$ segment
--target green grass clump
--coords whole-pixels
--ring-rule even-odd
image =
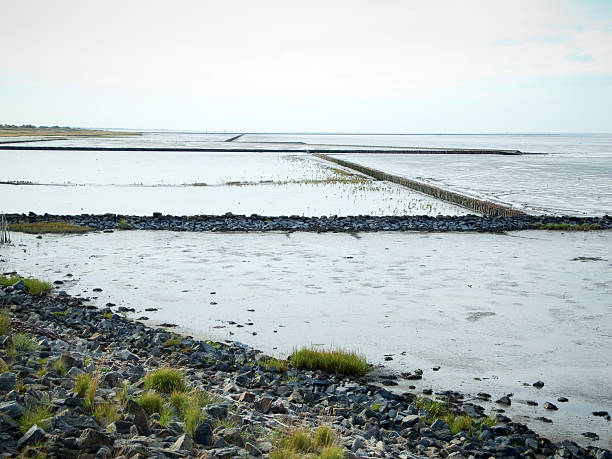
[[[301,459],[306,457],[314,459],[342,459],[344,456],[343,450],[339,445],[331,429],[327,426],[321,426],[314,432],[303,429],[297,429],[289,432],[281,437],[277,442],[275,449],[270,455],[270,459]]]
[[[590,224],[579,224],[575,225],[566,223],[550,223],[544,224],[538,223],[534,223],[532,226],[533,229],[537,229],[555,231],[583,231],[600,230],[601,228],[600,224],[596,223]]]
[[[260,363],[264,366],[267,371],[270,371],[270,369],[275,368],[276,372],[284,374],[287,371],[288,363],[286,360],[281,360],[274,358],[265,358],[260,360]]]
[[[17,423],[21,431],[25,433],[35,424],[45,430],[49,429],[49,419],[52,415],[50,407],[48,404],[43,403],[32,407],[27,407],[22,414],[17,420]]]
[[[123,219],[119,221],[118,225],[119,229],[125,230],[129,230],[132,229],[132,225],[129,223],[124,219]]]
[[[66,374],[68,370],[64,362],[60,359],[55,361],[52,365],[52,367],[56,372],[62,376]]]
[[[185,431],[193,437],[195,430],[198,426],[201,423],[206,419],[206,415],[203,409],[205,406],[216,401],[209,393],[195,388],[189,395],[182,411],[181,416],[185,424]]]
[[[12,285],[16,283],[21,280],[25,285],[29,294],[36,295],[43,291],[46,292],[50,292],[52,287],[49,282],[41,281],[37,279],[32,279],[24,278],[20,276],[8,276],[2,275],[0,278],[0,285]]]
[[[417,408],[427,410],[429,416],[423,418],[424,423],[431,424],[439,418],[448,425],[452,434],[456,434],[462,431],[467,432],[470,437],[479,435],[485,425],[490,427],[496,424],[495,418],[489,417],[479,420],[474,419],[463,413],[456,413],[450,403],[444,403],[428,399],[421,398],[416,401]]]
[[[340,374],[361,376],[366,374],[369,368],[368,364],[365,357],[353,351],[349,351],[341,349],[336,349],[328,351],[309,348],[303,348],[298,350],[294,350],[290,357],[291,364],[298,368],[305,368],[311,370],[323,370],[328,372]]]
[[[35,351],[38,347],[37,343],[33,339],[26,335],[22,333],[17,333],[12,336],[12,346],[16,352],[31,352]]]
[[[85,233],[93,230],[91,227],[75,225],[63,222],[38,222],[34,223],[17,223],[9,225],[9,230],[15,232],[20,232],[32,234],[43,234],[52,233],[56,234],[79,233]]]
[[[140,396],[134,400],[149,414],[159,413],[164,403],[163,397],[158,393],[154,391],[150,390],[140,395]]]
[[[178,347],[181,345],[182,341],[181,337],[177,335],[170,338],[163,343],[164,348],[165,347]]]
[[[85,397],[91,382],[92,378],[89,373],[84,373],[76,376],[75,383],[74,392],[78,394],[81,398]]]
[[[175,391],[185,391],[186,389],[183,372],[166,367],[148,373],[145,377],[144,383],[147,390],[156,390],[157,392],[169,394]]]
[[[175,391],[170,395],[169,400],[170,404],[176,408],[180,412],[184,410],[190,397],[183,391]]]
[[[107,399],[103,404],[100,404],[94,408],[93,413],[94,417],[104,426],[106,426],[120,419],[121,417],[118,406]]]
[[[8,310],[4,309],[4,310],[0,311],[0,335],[5,335],[10,331],[11,327],[11,321],[10,316]]]

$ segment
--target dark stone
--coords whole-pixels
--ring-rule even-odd
[[[196,443],[201,445],[208,446],[212,446],[213,442],[213,431],[211,425],[208,423],[202,423],[196,428],[193,439]]]

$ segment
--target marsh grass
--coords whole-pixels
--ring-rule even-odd
[[[26,287],[28,292],[33,295],[37,295],[44,291],[45,292],[50,292],[52,288],[51,283],[32,278],[24,278],[20,276],[11,275],[9,276],[2,275],[0,278],[0,285],[6,285],[4,286],[13,285],[21,280]]]
[[[68,370],[64,362],[60,359],[55,361],[52,365],[52,367],[59,375],[64,376],[68,371]]]
[[[158,393],[152,390],[148,390],[150,391],[145,392],[135,399],[136,403],[142,407],[148,414],[159,413],[162,408],[164,401],[163,397]]]
[[[288,362],[285,360],[280,360],[272,357],[268,357],[260,360],[260,364],[262,364],[267,371],[273,370],[277,373],[281,373],[282,374],[286,373],[288,366]]]
[[[467,432],[470,437],[477,436],[481,433],[484,426],[490,427],[496,424],[495,418],[489,417],[480,420],[476,420],[463,413],[456,413],[449,401],[445,403],[429,399],[418,398],[415,403],[418,409],[427,411],[428,416],[422,418],[424,422],[431,425],[439,418],[448,425],[452,434],[456,434],[462,431]]]
[[[148,373],[145,377],[144,381],[145,389],[150,390],[154,390],[161,393],[170,394],[176,391],[180,392],[186,390],[186,386],[183,372],[167,367],[161,368]]]
[[[121,415],[119,411],[119,407],[115,404],[108,400],[105,400],[103,403],[98,405],[94,408],[93,413],[94,417],[104,426],[105,426],[120,419]]]
[[[49,429],[49,421],[52,415],[49,403],[43,403],[30,407],[26,407],[21,416],[17,419],[17,423],[20,429],[23,433],[27,432],[33,425],[37,425],[45,430]]]
[[[11,322],[10,315],[7,309],[3,309],[0,313],[0,335],[4,335],[8,334],[11,328]]]
[[[332,373],[359,376],[365,375],[369,368],[365,356],[352,351],[341,349],[323,350],[319,350],[312,348],[303,348],[301,349],[295,349],[290,356],[290,361],[293,366],[297,368],[303,368],[311,370],[322,370]]]
[[[534,223],[532,226],[533,229],[545,230],[554,231],[584,231],[586,232],[594,230],[601,230],[601,226],[597,223],[589,224],[580,224],[574,225],[566,223],[550,223],[544,224],[538,223]]]
[[[17,232],[21,232],[31,234],[58,234],[83,233],[93,231],[93,228],[86,226],[81,226],[63,222],[52,221],[52,222],[19,223],[9,225],[10,231]]]
[[[303,429],[295,429],[283,435],[277,440],[275,450],[269,455],[270,459],[298,459],[307,457],[314,459],[342,459],[344,456],[343,450],[339,445],[332,430],[327,426],[322,426],[314,431]]]
[[[179,335],[175,335],[164,342],[163,345],[165,347],[178,347],[182,344],[182,340],[180,336]]]
[[[77,394],[82,398],[84,398],[86,394],[90,384],[92,378],[89,373],[84,373],[76,376],[75,381],[75,386],[73,391]]]
[[[133,228],[131,224],[126,221],[128,220],[123,219],[119,221],[118,225],[119,229],[124,230],[129,230]]]
[[[12,336],[12,345],[15,351],[19,353],[28,352],[32,352],[39,348],[38,347],[37,343],[30,337],[22,333],[17,333]]]

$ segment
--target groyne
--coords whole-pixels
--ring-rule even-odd
[[[30,212],[29,214],[5,214],[9,225],[15,223],[32,223],[50,221],[57,221],[90,227],[96,230],[132,229],[141,230],[157,230],[203,232],[266,232],[270,231],[293,232],[342,232],[346,233],[400,231],[433,232],[498,232],[538,229],[563,230],[612,230],[612,217],[531,216],[525,215],[498,217],[470,215],[462,216],[325,216],[319,217],[285,216],[237,215],[230,213],[222,215],[207,215],[177,216],[155,213],[151,216],[137,216],[110,214],[54,215],[50,214],[38,215]]]
[[[323,154],[316,153],[314,156],[356,171],[376,179],[392,182],[431,196],[443,201],[449,202],[490,217],[503,217],[526,216],[526,213],[508,206],[478,199],[465,195],[440,188],[436,186],[421,182],[385,172],[369,167]]]

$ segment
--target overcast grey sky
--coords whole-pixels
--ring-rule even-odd
[[[136,128],[254,131],[446,132],[612,132],[612,0],[429,0],[335,0],[298,2],[287,0],[162,1],[0,0],[2,56],[0,60],[0,122]]]

